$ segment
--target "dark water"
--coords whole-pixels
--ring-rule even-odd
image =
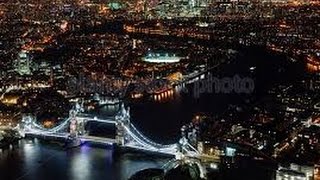
[[[180,130],[183,125],[190,122],[196,115],[203,112],[211,114],[217,114],[223,112],[227,108],[230,103],[227,95],[206,95],[197,99],[193,98],[192,87],[189,87],[190,93],[183,93],[181,94],[177,93],[167,99],[165,98],[158,102],[152,100],[140,102],[136,102],[131,104],[132,122],[143,132],[149,137],[156,141],[163,143],[169,143],[176,142],[180,136]]]
[[[124,180],[126,179],[136,172],[148,168],[160,168],[166,162],[166,158],[155,157],[147,154],[139,153],[129,153],[115,154],[113,148],[92,147],[88,145],[83,145],[82,147],[69,150],[65,150],[59,146],[61,145],[43,142],[37,139],[26,139],[19,142],[19,143],[14,149],[8,150],[0,150],[0,168],[1,180],[21,179],[26,180],[55,180],[59,179],[68,180]]]

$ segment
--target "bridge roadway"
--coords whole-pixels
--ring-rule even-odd
[[[117,144],[115,139],[102,137],[98,137],[86,135],[82,136],[78,136],[78,137],[81,141],[82,142],[86,142],[99,144],[106,145],[115,145]],[[134,143],[128,143],[123,146],[121,146],[119,147],[134,149],[134,150],[138,150],[146,152],[157,153],[165,155],[175,156],[176,152],[174,151],[168,151],[159,149],[151,148],[151,149],[138,146]],[[26,132],[25,135],[27,136],[43,138],[58,139],[63,139],[65,140],[69,138],[69,133],[58,133],[34,132]]]
[[[112,145],[116,144],[116,140],[114,139],[102,137],[98,137],[85,135],[86,136],[79,136],[79,138],[80,138],[82,142],[92,142],[102,144]]]
[[[116,124],[116,123],[115,119],[111,118],[105,119],[99,119],[96,117],[92,118],[86,117],[82,117],[83,116],[79,117],[75,117],[79,120],[90,121],[99,122],[111,124]]]
[[[90,142],[97,143],[101,144],[110,145],[116,144],[116,140],[114,139],[102,137],[98,137],[85,135],[83,136],[78,136],[79,139],[83,142]],[[26,132],[25,135],[28,136],[41,137],[45,137],[55,139],[60,138],[64,139],[68,139],[69,137],[69,133],[48,133],[42,132],[44,133],[38,132],[39,133],[31,132]]]

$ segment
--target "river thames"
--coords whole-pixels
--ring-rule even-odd
[[[10,150],[2,150],[0,158],[0,167],[1,179],[11,180],[12,179],[38,180],[45,179],[58,179],[81,180],[95,179],[116,180],[123,180],[128,179],[131,175],[140,170],[147,168],[160,168],[166,162],[166,158],[159,158],[141,153],[131,153],[115,154],[114,150],[110,147],[106,148],[100,147],[91,147],[88,145],[84,145],[78,148],[66,150],[59,144],[46,143],[37,139],[26,139],[19,142],[18,146]]]

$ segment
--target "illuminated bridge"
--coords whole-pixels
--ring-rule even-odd
[[[108,119],[100,119],[96,117],[91,117],[87,115],[82,114],[75,110],[71,111],[69,117],[58,125],[50,129],[45,128],[38,124],[32,117],[28,116],[24,117],[19,127],[22,132],[27,135],[46,136],[50,137],[67,138],[73,137],[74,138],[78,138],[83,141],[98,142],[108,144],[115,144],[120,146],[143,150],[148,151],[157,152],[165,154],[172,155],[176,156],[180,151],[185,155],[194,157],[200,154],[184,137],[178,143],[166,145],[157,143],[144,136],[130,121],[129,109],[125,109],[124,105],[122,105],[121,109],[116,116]],[[103,138],[99,137],[89,136],[84,133],[84,128],[86,123],[91,121],[110,124],[114,124],[116,128],[116,135],[114,139],[110,138]]]

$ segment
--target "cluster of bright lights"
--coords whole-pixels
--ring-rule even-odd
[[[28,85],[27,83],[27,87],[17,86],[18,85],[13,85],[7,88],[2,94],[0,98],[1,99],[3,99],[5,95],[6,94],[13,90],[24,90],[30,88],[47,88],[51,86],[48,85],[39,83],[37,84],[33,84],[29,83]],[[0,89],[1,91],[3,90],[1,89]]]
[[[142,58],[142,60],[146,62],[157,63],[176,63],[180,61],[181,59],[181,57],[179,57],[174,54],[164,53],[166,54],[156,53],[148,53],[147,56]]]

